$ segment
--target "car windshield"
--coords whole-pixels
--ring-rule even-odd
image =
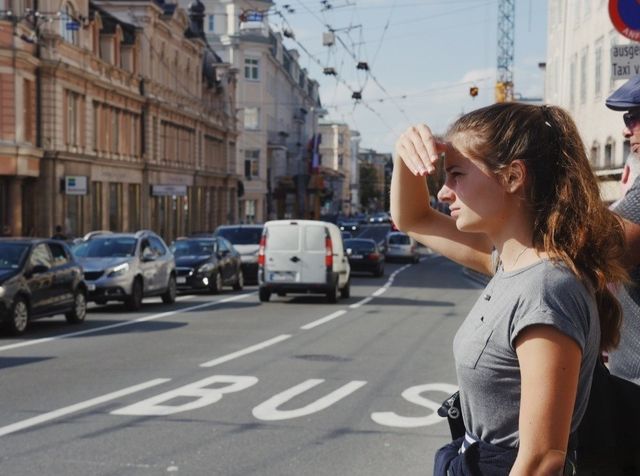
[[[395,234],[397,235],[390,235],[388,240],[389,244],[402,245],[409,245],[410,243],[410,237],[407,235]]]
[[[0,243],[0,269],[16,269],[20,268],[29,250],[29,245],[24,243]]]
[[[254,244],[259,245],[262,233],[262,227],[229,227],[227,228],[221,228],[216,231],[216,235],[224,237],[234,245],[245,245]]]
[[[350,249],[354,252],[359,253],[370,253],[375,251],[375,244],[373,241],[365,240],[345,240],[344,245],[345,249]]]
[[[214,240],[181,240],[172,244],[171,248],[175,257],[188,256],[200,256],[213,254],[215,244]]]
[[[132,237],[102,237],[91,239],[78,245],[73,251],[76,256],[81,257],[93,258],[100,257],[128,257],[134,255],[136,246],[136,239]]]

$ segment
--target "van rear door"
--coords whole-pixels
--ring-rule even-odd
[[[314,224],[305,224],[303,228],[302,239],[302,246],[301,277],[300,281],[304,283],[326,283],[326,265],[325,260],[327,252],[326,248],[329,235],[328,231],[322,223]]]
[[[301,267],[301,257],[300,240],[301,228],[296,222],[284,223],[272,224],[267,227],[265,254],[265,271],[264,278],[265,282],[277,283],[281,282],[285,283],[290,282],[292,283],[300,281]]]

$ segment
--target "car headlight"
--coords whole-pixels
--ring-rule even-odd
[[[5,287],[1,286],[0,287],[0,298],[4,297],[6,292],[6,291]]]
[[[123,275],[129,270],[129,264],[127,263],[123,263],[121,264],[116,266],[110,270],[107,274],[108,277],[115,277]]]
[[[210,263],[204,263],[204,264],[200,266],[197,270],[198,273],[206,273],[210,272],[213,268],[213,265]]]

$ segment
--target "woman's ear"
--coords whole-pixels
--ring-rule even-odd
[[[519,189],[523,188],[525,184],[526,174],[526,168],[524,162],[521,160],[514,160],[509,164],[509,168],[506,172],[506,188],[507,192],[512,193],[516,193]]]

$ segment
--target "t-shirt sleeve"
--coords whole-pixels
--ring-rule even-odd
[[[523,329],[533,325],[549,325],[576,341],[583,351],[589,334],[591,318],[595,310],[591,306],[593,299],[584,285],[571,275],[565,273],[546,276],[541,286],[541,293],[538,297],[522,301],[511,322],[510,347],[515,350],[515,340]]]

